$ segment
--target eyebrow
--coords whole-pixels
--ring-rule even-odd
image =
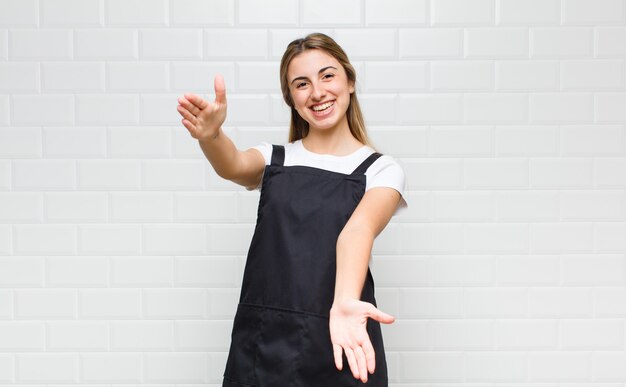
[[[321,68],[318,72],[318,74],[320,74],[326,70],[330,68],[337,70],[338,69],[333,66],[328,66]],[[308,78],[304,76],[300,76],[293,79],[290,84],[292,84],[297,80],[304,79],[308,79]]]

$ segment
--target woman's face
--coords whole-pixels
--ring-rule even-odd
[[[299,54],[291,60],[287,73],[289,87],[295,108],[301,117],[308,122],[310,127],[321,129],[335,128],[339,125],[347,125],[346,112],[350,102],[350,94],[354,92],[354,85],[349,83],[344,69],[334,57],[319,49],[309,49]],[[331,103],[329,107],[324,110],[317,112],[313,110],[314,106],[329,106],[325,103]]]

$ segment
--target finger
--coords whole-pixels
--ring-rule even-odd
[[[367,367],[370,374],[373,374],[375,370],[375,351],[369,339],[366,339],[362,344],[363,349],[364,351],[367,364]]]
[[[191,103],[197,108],[201,110],[207,107],[208,103],[202,98],[194,94],[189,93],[184,95],[187,100]]]
[[[223,77],[219,74],[215,76],[214,82],[214,86],[216,98],[215,103],[226,104],[226,94],[225,83]]]
[[[342,354],[342,347],[338,345],[334,344],[333,345],[333,349],[335,364],[337,368],[337,369],[341,371],[343,367]]]
[[[187,110],[193,115],[196,116],[200,111],[200,109],[184,97],[180,97],[178,100],[179,104]]]
[[[186,109],[182,106],[178,105],[177,110],[183,117],[185,119],[191,123],[195,125],[197,121],[196,122],[196,117],[192,114]]]
[[[369,304],[368,310],[367,312],[369,317],[370,317],[377,321],[388,324],[392,323],[395,321],[395,317],[380,310],[376,308],[373,304]]]
[[[367,368],[365,355],[361,346],[357,346],[354,351],[355,352],[355,356],[358,364],[359,376],[361,380],[364,383],[368,382],[367,381]]]
[[[351,370],[354,377],[358,379],[359,378],[358,365],[357,361],[353,352],[351,348],[348,348],[344,347],[344,350]]]
[[[188,121],[184,119],[183,118],[182,123],[188,130],[193,137],[196,138],[197,129],[196,126],[192,124]]]

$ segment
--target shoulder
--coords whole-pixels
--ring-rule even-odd
[[[251,147],[251,149],[256,149],[261,152],[265,160],[265,164],[268,165],[271,163],[271,157],[273,149],[273,145],[268,142],[264,141],[259,144],[255,146]]]
[[[376,179],[379,182],[385,179],[396,179],[403,184],[405,183],[405,173],[403,168],[399,162],[394,158],[392,156],[383,154],[374,161],[365,174],[372,180]]]
[[[366,191],[375,187],[389,187],[394,189],[400,193],[401,198],[396,214],[402,209],[408,207],[405,195],[407,188],[407,181],[405,172],[401,164],[392,156],[383,154],[370,165],[365,174],[367,176]]]

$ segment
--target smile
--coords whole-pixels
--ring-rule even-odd
[[[335,101],[333,100],[320,105],[315,105],[311,107],[311,109],[317,112],[317,111],[321,111],[325,110],[334,104]]]

